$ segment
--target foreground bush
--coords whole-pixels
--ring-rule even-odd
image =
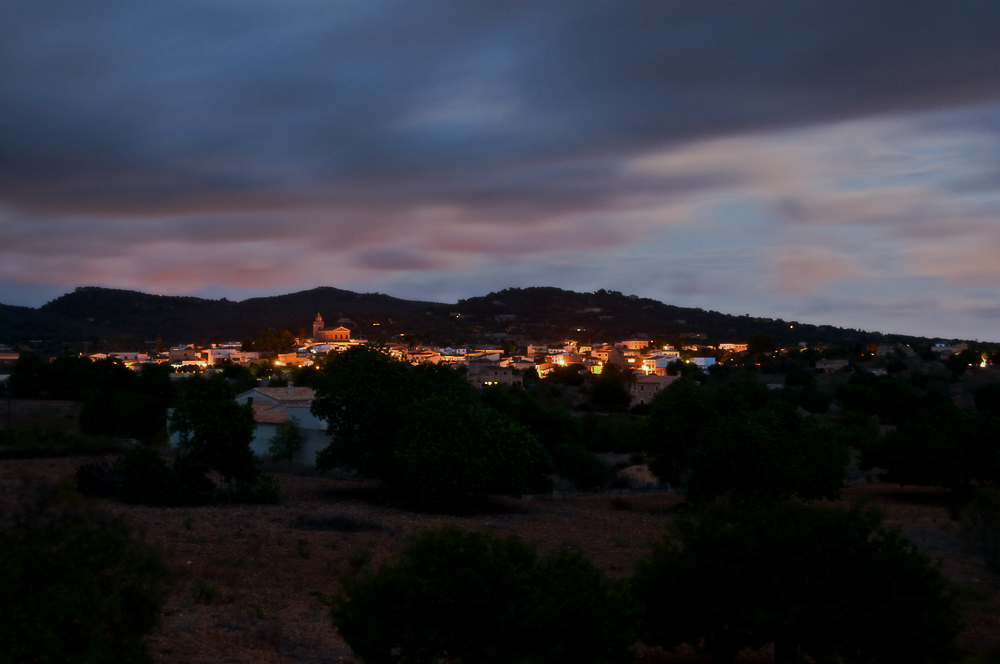
[[[0,589],[0,663],[45,662],[108,663],[149,661],[143,638],[155,626],[161,607],[161,587],[168,573],[154,549],[134,540],[121,522],[105,514],[88,509],[46,505],[44,499],[16,518],[14,525],[0,532]]]
[[[665,538],[639,566],[633,585],[644,606],[643,641],[670,648],[686,643],[704,646],[716,663],[732,662],[739,650],[774,645],[775,662],[797,662],[804,653],[819,662],[942,662],[952,659],[960,622],[945,578],[927,557],[895,530],[882,528],[878,514],[862,509],[811,508],[794,502],[768,508],[713,506],[695,515],[678,518]]]
[[[126,450],[113,466],[103,462],[95,462],[82,465],[76,469],[76,488],[86,496],[116,498],[131,504],[168,507],[209,505],[223,503],[277,503],[280,499],[278,480],[273,475],[259,474],[251,481],[233,480],[219,487],[206,475],[210,469],[187,456],[180,456],[170,464],[155,448],[138,444]]]
[[[1000,490],[993,488],[981,488],[977,491],[975,499],[962,511],[960,534],[970,552],[983,558],[989,568],[995,572],[1000,572]]]
[[[625,599],[594,565],[579,554],[563,551],[539,556],[535,548],[514,537],[503,539],[487,533],[468,532],[452,526],[418,535],[394,560],[373,573],[345,578],[331,608],[332,621],[357,656],[369,664],[448,661],[469,664],[533,663],[542,664],[613,664],[632,661],[633,630]]]

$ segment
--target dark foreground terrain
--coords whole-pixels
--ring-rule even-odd
[[[336,591],[338,578],[389,558],[415,531],[452,522],[465,528],[517,534],[546,550],[559,547],[579,548],[615,579],[628,576],[652,539],[659,537],[681,497],[669,492],[569,496],[499,500],[489,513],[467,516],[424,514],[372,504],[374,484],[347,477],[318,477],[308,472],[285,469],[278,473],[284,498],[278,505],[183,508],[148,508],[103,501],[103,507],[127,520],[161,551],[173,570],[160,625],[148,639],[151,653],[157,662],[352,662],[349,649],[330,624],[318,594]],[[940,563],[947,576],[959,586],[967,625],[960,642],[970,661],[987,662],[1000,655],[1000,597],[998,580],[979,560],[961,551],[951,498],[941,490],[860,483],[844,491],[845,502],[867,496],[885,509],[888,523],[898,525]],[[0,509],[9,514],[28,487],[36,481],[68,481],[77,466],[94,457],[68,458],[6,459],[0,462]],[[641,648],[639,662],[708,662],[693,652],[669,653]],[[771,661],[769,652],[744,654],[743,662]]]

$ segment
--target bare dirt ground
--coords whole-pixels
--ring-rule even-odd
[[[682,500],[675,493],[661,492],[499,500],[490,513],[467,516],[425,514],[371,504],[374,484],[348,477],[319,477],[305,473],[279,473],[284,499],[278,505],[186,508],[146,508],[101,501],[104,508],[123,517],[161,551],[174,572],[167,593],[161,625],[147,640],[156,662],[352,662],[350,650],[332,627],[317,593],[335,592],[339,576],[388,559],[412,534],[451,522],[466,528],[516,534],[546,550],[561,547],[580,549],[614,578],[629,576],[651,540],[658,538],[672,516],[670,508]],[[941,490],[859,483],[844,491],[845,502],[867,495],[885,509],[888,523],[896,524],[941,564],[945,574],[959,585],[968,625],[960,640],[964,649],[984,661],[1000,654],[1000,596],[997,578],[978,560],[960,551],[951,498]],[[28,484],[36,478],[55,481],[70,477],[78,465],[94,458],[0,460],[0,509],[9,513]],[[640,664],[708,662],[692,651],[672,653],[640,648]],[[740,662],[771,662],[770,653],[746,653]]]

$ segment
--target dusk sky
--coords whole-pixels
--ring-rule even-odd
[[[554,286],[580,291],[607,288],[683,306],[896,333],[1000,341],[1000,1],[748,0],[633,1],[173,0],[169,2],[4,0],[0,4],[0,303],[36,306],[82,285],[237,299],[328,286],[445,303],[509,287]]]

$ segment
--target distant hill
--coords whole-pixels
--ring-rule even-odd
[[[435,344],[482,343],[503,338],[544,341],[570,338],[582,341],[616,340],[638,336],[663,339],[678,334],[696,343],[742,342],[755,333],[770,333],[780,345],[824,341],[840,345],[879,343],[888,340],[918,344],[930,340],[772,319],[736,316],[694,308],[685,308],[606,290],[582,293],[546,287],[508,289],[450,304],[405,300],[382,294],[362,294],[326,287],[279,296],[249,299],[239,302],[191,297],[153,295],[132,291],[83,286],[36,309],[0,304],[0,342],[12,345],[33,344],[57,353],[58,348],[88,342],[91,348],[143,348],[159,336],[167,344],[236,341],[254,338],[268,329],[288,329],[294,334],[309,330],[317,312],[330,328],[347,318],[355,337],[382,341],[412,339]]]
[[[309,330],[317,313],[323,314],[328,325],[335,325],[339,318],[359,317],[368,321],[380,319],[401,319],[424,314],[429,303],[404,300],[380,294],[360,294],[333,288],[320,288],[282,296],[249,299],[241,302],[190,297],[153,295],[133,291],[92,287],[81,287],[36,309],[0,305],[0,343],[22,344],[35,340],[91,343],[141,347],[160,336],[166,344],[220,342],[252,338],[269,329]]]

